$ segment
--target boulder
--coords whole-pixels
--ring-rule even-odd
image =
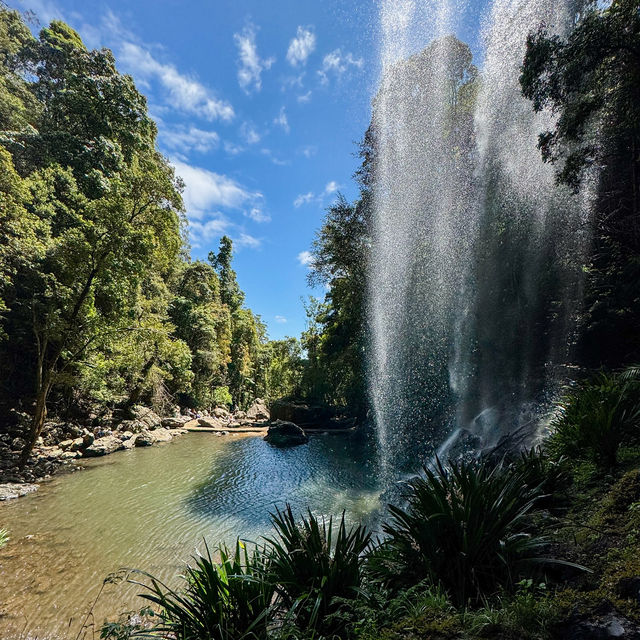
[[[173,437],[171,433],[168,429],[162,428],[158,428],[152,432],[156,442],[167,442],[171,441]]]
[[[189,418],[180,416],[181,417],[167,417],[162,420],[162,427],[170,429],[178,429],[182,427],[187,421],[188,423]]]
[[[229,411],[226,409],[222,407],[217,407],[213,409],[213,415],[217,418],[225,418],[229,415]]]
[[[213,428],[220,428],[224,425],[216,418],[212,417],[204,417],[197,420],[199,426]]]
[[[251,421],[257,422],[258,421],[265,421],[270,419],[270,413],[264,400],[257,398],[251,406],[246,413],[246,418]]]
[[[136,437],[135,435],[123,441],[122,442],[123,447],[126,451],[127,450],[134,448],[136,445],[136,441],[137,435]]]
[[[13,483],[6,483],[4,484],[0,484],[0,501],[4,501],[21,497],[30,493],[34,492],[38,489],[39,485],[35,484]]]
[[[64,451],[71,449],[74,443],[74,439],[66,439],[68,440],[61,441],[58,446]]]
[[[271,420],[279,420],[292,422],[302,427],[311,428],[332,428],[332,419],[335,415],[335,411],[329,407],[316,405],[311,405],[303,402],[299,402],[282,400],[277,400],[272,403],[270,412]]]
[[[291,422],[283,421],[278,420],[270,425],[264,440],[276,447],[289,447],[307,443],[309,439],[305,432],[297,425]]]
[[[93,443],[85,449],[83,455],[86,457],[98,457],[110,454],[124,448],[121,440],[117,437],[113,435],[107,435],[96,439],[95,439]]]
[[[144,447],[151,446],[156,443],[156,438],[152,432],[147,430],[143,430],[135,436],[134,442],[136,447]]]

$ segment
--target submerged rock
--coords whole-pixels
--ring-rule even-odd
[[[270,425],[267,434],[263,439],[276,447],[284,447],[295,446],[308,443],[309,439],[305,432],[297,425],[291,422],[283,421],[278,420]]]
[[[36,484],[16,483],[7,483],[3,484],[0,484],[0,501],[4,501],[20,497],[36,491],[40,486]]]

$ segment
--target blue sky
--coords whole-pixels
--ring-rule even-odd
[[[370,102],[379,72],[376,3],[372,0],[193,0],[189,2],[178,0],[10,0],[10,6],[34,11],[43,24],[61,17],[79,32],[88,46],[112,48],[120,71],[131,74],[148,99],[150,112],[159,125],[159,145],[186,183],[185,200],[189,222],[193,258],[206,258],[224,233],[233,238],[236,250],[235,267],[249,306],[263,318],[272,339],[301,333],[306,323],[301,299],[312,293],[306,285],[307,253],[325,210],[340,191],[350,200],[358,194],[351,177],[358,165],[356,142],[362,137],[370,119]]]

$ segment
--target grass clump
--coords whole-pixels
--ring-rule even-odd
[[[3,528],[4,529],[0,529],[0,549],[2,549],[8,542],[10,538],[9,539],[9,534],[7,530]]]
[[[450,595],[455,604],[465,606],[469,600],[476,601],[500,588],[510,588],[521,576],[521,569],[528,563],[539,560],[544,540],[528,533],[526,518],[540,496],[540,490],[529,486],[524,475],[513,468],[481,461],[451,463],[447,468],[438,462],[435,469],[425,469],[423,475],[411,481],[406,496],[407,504],[405,508],[390,505],[391,521],[382,527],[388,537],[378,558],[376,572],[381,576],[404,584],[427,579],[442,586]]]
[[[331,517],[328,521],[316,517],[309,511],[307,516],[297,522],[289,505],[283,510],[271,516],[277,536],[267,539],[270,574],[279,597],[279,606],[288,612],[287,616],[299,627],[309,629],[321,629],[335,633],[340,625],[331,617],[340,607],[340,602],[358,597],[361,593],[363,577],[363,555],[371,543],[371,535],[362,525],[347,529],[344,512],[336,528]]]
[[[139,583],[147,589],[141,596],[160,608],[160,623],[145,631],[145,635],[164,638],[169,637],[179,640],[259,640],[267,637],[267,631],[274,614],[272,603],[276,591],[268,577],[269,557],[256,548],[250,554],[243,542],[238,540],[234,551],[229,551],[224,545],[217,548],[220,558],[220,562],[215,562],[207,546],[205,554],[195,558],[195,565],[187,567],[185,578],[186,587],[181,591],[173,590],[149,574],[143,573],[149,580],[151,584]]]
[[[559,403],[557,416],[552,422],[552,434],[549,444],[549,449],[559,455],[592,460],[603,467],[613,467],[617,465],[619,448],[626,439],[633,437],[632,432],[640,420],[640,369],[632,368],[620,373],[598,373],[567,394]]]

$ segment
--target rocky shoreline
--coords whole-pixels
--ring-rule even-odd
[[[295,417],[308,428],[321,425],[326,430],[350,428],[351,424],[330,419],[316,408],[294,403],[278,403],[270,410],[262,399],[256,399],[248,410],[232,413],[223,408],[216,408],[204,416],[189,410],[182,412],[176,408],[171,416],[162,417],[149,407],[135,406],[129,411],[130,418],[117,420],[112,415],[94,418],[89,424],[84,425],[56,420],[48,421],[24,469],[19,468],[20,453],[25,444],[22,436],[28,416],[21,414],[13,426],[0,436],[0,502],[24,496],[38,489],[38,483],[57,473],[77,471],[81,467],[76,463],[83,459],[99,457],[136,447],[145,447],[167,442],[192,430],[210,430],[219,435],[239,433],[248,428],[258,428],[266,431],[265,440],[279,446],[302,444],[309,440],[299,425],[280,419]]]

